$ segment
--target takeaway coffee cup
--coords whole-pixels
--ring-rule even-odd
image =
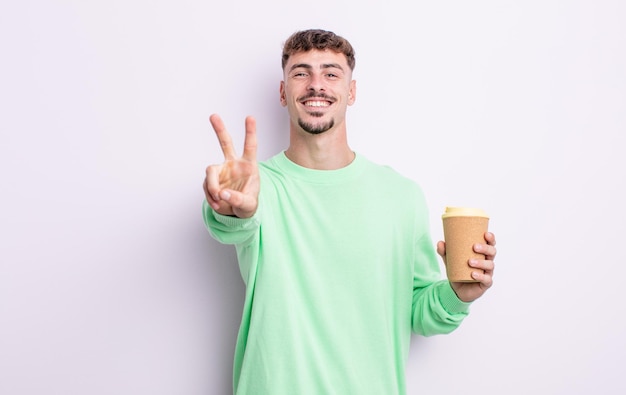
[[[481,269],[475,269],[470,267],[468,262],[470,258],[480,259],[484,259],[484,255],[474,252],[473,245],[477,243],[486,243],[484,235],[488,228],[489,217],[483,210],[475,208],[463,207],[446,207],[444,214],[442,216],[444,236],[446,247],[446,270],[449,281],[454,282],[477,282],[471,276],[472,271],[476,271]]]

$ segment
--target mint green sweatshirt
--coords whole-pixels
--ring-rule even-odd
[[[469,304],[460,301],[441,274],[429,231],[427,204],[419,186],[388,167],[377,165],[358,155],[350,165],[339,170],[325,171],[308,169],[297,165],[281,153],[260,164],[261,189],[257,213],[249,220],[223,216],[213,211],[205,201],[203,207],[204,220],[211,235],[220,242],[235,245],[242,277],[246,285],[245,303],[234,358],[234,393],[240,395],[389,395],[405,393],[405,366],[408,356],[411,331],[426,336],[449,333],[457,328],[468,312]]]

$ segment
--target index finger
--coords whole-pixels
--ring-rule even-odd
[[[256,120],[251,116],[247,116],[245,124],[246,133],[244,143],[243,159],[251,161],[256,161],[257,142],[256,133]]]
[[[223,153],[226,160],[232,159],[236,159],[236,154],[233,145],[231,137],[227,131],[223,122],[221,118],[216,114],[212,114],[210,117],[210,121],[212,126],[215,131]]]

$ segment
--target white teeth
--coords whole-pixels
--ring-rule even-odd
[[[328,102],[324,101],[308,101],[304,103],[306,106],[315,107],[326,107],[330,104]]]

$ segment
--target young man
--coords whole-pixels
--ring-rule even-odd
[[[238,157],[223,123],[216,114],[210,120],[223,150],[225,162],[207,167],[204,188],[206,199],[203,208],[204,221],[212,236],[221,242],[235,245],[246,290],[244,310],[235,353],[234,370],[234,393],[256,395],[357,394],[388,395],[405,393],[405,365],[412,331],[425,336],[448,333],[457,328],[468,313],[468,306],[491,286],[496,252],[494,234],[485,233],[486,244],[475,245],[475,250],[487,256],[485,260],[471,261],[477,283],[451,283],[441,277],[435,250],[429,234],[428,214],[424,196],[418,185],[387,167],[374,164],[351,150],[348,144],[345,119],[347,107],[356,101],[356,82],[352,77],[355,61],[353,48],[347,40],[328,31],[308,30],[293,34],[284,45],[282,63],[284,79],[280,84],[280,101],[289,113],[290,135],[289,147],[264,163],[256,163],[255,120],[248,116],[243,155]],[[445,244],[440,241],[436,249],[445,261]]]

